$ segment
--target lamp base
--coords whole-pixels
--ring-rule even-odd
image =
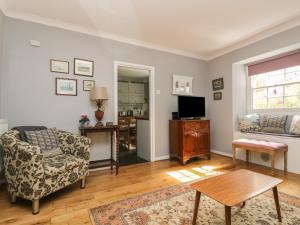
[[[99,127],[103,127],[104,126],[102,122],[101,122],[103,118],[104,114],[104,112],[100,110],[96,110],[98,111],[95,111],[95,116],[98,121],[96,125],[94,126]]]

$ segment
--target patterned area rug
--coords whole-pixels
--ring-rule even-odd
[[[91,219],[94,225],[182,225],[190,225],[192,218],[194,205],[195,193],[188,185],[177,185],[135,197],[126,200],[120,201],[90,209],[90,213]],[[300,199],[281,193],[279,194],[283,223],[278,223],[277,216],[272,192],[268,192],[252,199],[247,202],[245,208],[235,207],[232,208],[232,224],[235,225],[272,225],[277,224],[296,225],[300,225]],[[224,225],[224,206],[217,202],[207,197],[202,195],[197,221],[197,225]]]

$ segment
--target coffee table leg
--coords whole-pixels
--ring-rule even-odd
[[[278,192],[277,187],[274,187],[273,189],[273,193],[276,207],[277,213],[278,218],[279,222],[282,222],[282,220],[279,201],[278,194]]]
[[[231,225],[231,207],[229,206],[225,206],[225,219],[226,223],[224,224],[228,225]]]
[[[192,225],[196,225],[197,216],[199,207],[200,200],[201,194],[201,192],[197,191],[196,192],[195,204],[194,208],[193,221]]]

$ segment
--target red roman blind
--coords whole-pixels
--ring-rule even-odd
[[[300,49],[286,54],[274,57],[249,65],[248,66],[248,75],[250,76],[263,73],[269,72],[286,68],[300,65]]]

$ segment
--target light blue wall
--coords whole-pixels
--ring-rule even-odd
[[[82,81],[90,78],[73,75],[73,58],[92,59],[95,63],[95,77],[96,85],[108,87],[109,100],[105,112],[104,121],[113,121],[114,115],[113,64],[114,60],[146,65],[155,67],[155,85],[157,90],[161,90],[161,94],[156,96],[156,119],[155,123],[156,127],[156,143],[155,150],[156,157],[169,155],[169,140],[168,121],[171,117],[171,112],[176,111],[177,105],[176,97],[171,95],[172,81],[172,74],[186,75],[194,77],[194,95],[205,96],[207,80],[207,63],[203,61],[159,51],[122,43],[97,37],[11,18],[6,18],[5,25],[4,71],[3,76],[3,107],[0,112],[8,119],[10,127],[21,125],[44,125],[77,133],[80,113],[87,112],[90,118],[94,119],[93,112],[96,108],[89,102],[89,93],[82,90]],[[66,77],[78,80],[78,97],[55,96],[55,77]],[[49,59],[58,59],[70,61],[70,68],[71,74],[67,75],[57,74],[49,72]],[[96,148],[101,147],[103,143],[108,143],[109,137],[104,135],[100,139],[94,138],[94,158],[102,157],[108,153]],[[41,41],[41,47],[32,47],[28,44],[31,39]],[[109,149],[106,145],[103,149]]]

